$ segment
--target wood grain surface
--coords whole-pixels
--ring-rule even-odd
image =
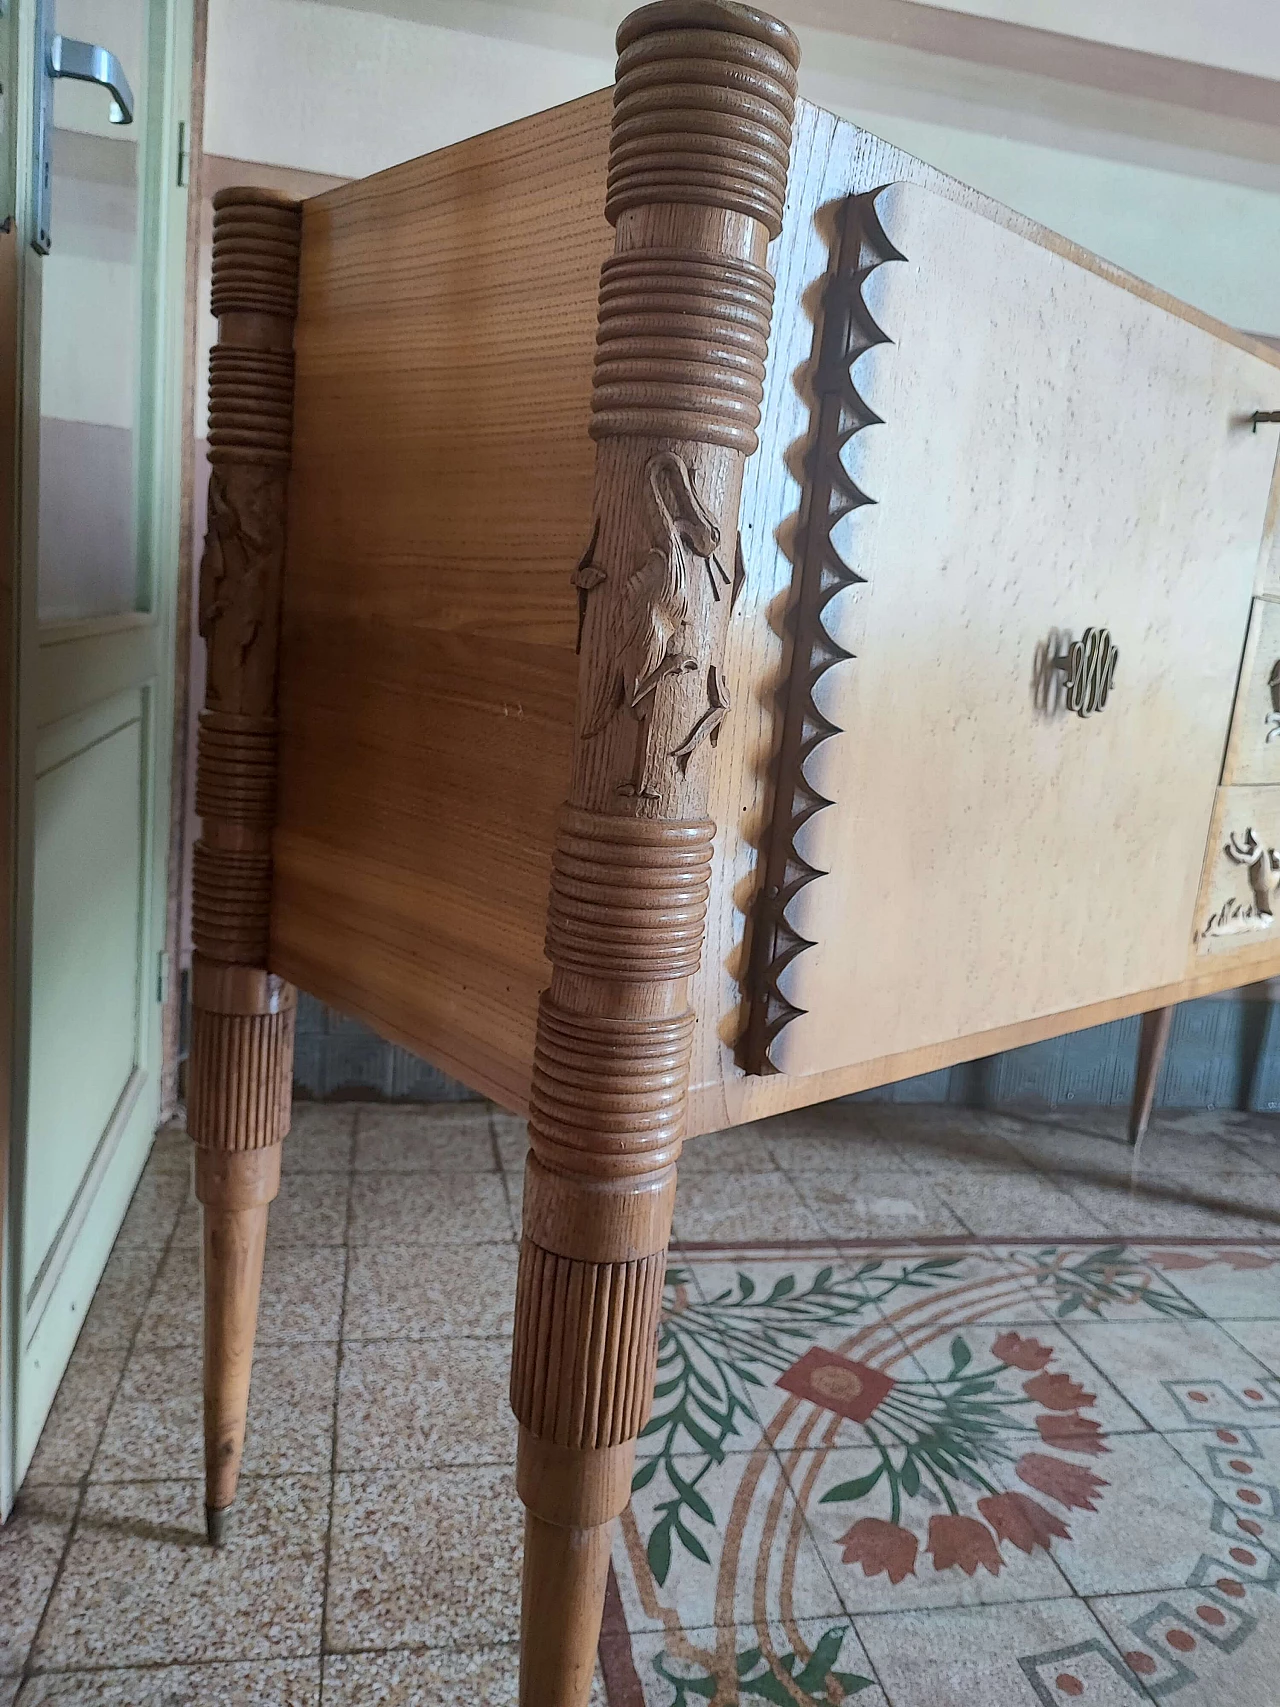
[[[306,202],[296,359],[297,393],[281,679],[281,769],[271,963],[305,988],[513,1107],[527,1099],[538,994],[549,976],[542,950],[555,813],[567,790],[576,677],[577,594],[570,577],[589,540],[595,451],[588,429],[599,271],[614,241],[604,213],[610,102],[607,91]]]
[[[590,543],[593,448],[588,429],[600,266],[613,246],[604,210],[610,96],[606,91],[305,203],[293,472],[283,634],[281,769],[271,967],[514,1109],[527,1108],[538,994],[550,977],[541,946],[557,808],[569,781],[579,591],[571,580]],[[799,102],[783,233],[767,255],[778,284],[758,452],[747,462],[740,515],[744,582],[727,635],[723,679],[731,704],[712,757],[709,816],[719,824],[702,967],[693,982],[694,1036],[688,1131],[708,1130],[1280,972],[1280,953],[1253,947],[1197,958],[1187,937],[1185,962],[1160,985],[997,1023],[979,1014],[967,1035],[924,1033],[912,1047],[868,1046],[836,1071],[748,1078],[734,1060],[743,1018],[740,987],[760,843],[771,808],[770,777],[804,449],[811,427],[808,376],[836,206],[847,194],[895,182],[918,184],[1215,338],[1227,358],[1247,350],[1269,391],[1280,383],[1279,357],[829,114]],[[1276,574],[1277,487],[1257,580]]]

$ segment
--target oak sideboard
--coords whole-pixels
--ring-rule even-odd
[[[768,15],[720,0],[659,0],[620,26],[617,86],[298,204],[257,190],[224,190],[215,201],[209,519],[199,607],[210,667],[199,738],[189,1114],[203,1217],[209,1535],[220,1537],[240,1466],[266,1223],[289,1119],[295,989],[302,986],[530,1119],[512,1379],[527,1527],[521,1691],[523,1707],[583,1707],[589,1691],[613,1519],[627,1505],[636,1437],[647,1415],[678,1154],[688,1137],[1280,972],[1280,488],[1276,475],[1280,356],[796,96],[796,39]]]

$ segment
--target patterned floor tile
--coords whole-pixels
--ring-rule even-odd
[[[1058,1599],[1044,1602],[871,1615],[855,1619],[855,1628],[894,1707],[1032,1707],[1061,1707],[1082,1698],[1092,1707],[1140,1707],[1146,1699],[1138,1681],[1087,1606],[1076,1600]]]
[[[1131,1239],[1154,1236],[1232,1240],[1275,1238],[1280,1232],[1280,1220],[1249,1212],[1245,1205],[1227,1197],[1212,1197],[1207,1188],[1192,1200],[1187,1189],[1176,1184],[1146,1183],[1105,1185],[1074,1178],[1063,1181],[1073,1198],[1109,1232]]]
[[[1203,1320],[1084,1323],[1074,1319],[1062,1326],[1086,1356],[1152,1426],[1166,1431],[1210,1425],[1280,1427],[1280,1381],[1233,1339],[1226,1329]]]
[[[1212,1430],[1179,1432],[1166,1436],[1170,1445],[1205,1482],[1215,1500],[1213,1526],[1216,1539],[1212,1546],[1221,1556],[1221,1562],[1232,1569],[1246,1568],[1256,1577],[1260,1563],[1280,1554],[1280,1436],[1275,1431],[1220,1427]],[[1264,1563],[1263,1575],[1270,1584],[1269,1566]]]
[[[904,1110],[894,1120],[890,1129],[913,1170],[930,1174],[954,1174],[961,1166],[965,1175],[989,1171],[1014,1172],[1031,1167],[1012,1141],[1022,1132],[1019,1122],[1002,1114],[958,1108],[934,1108],[929,1115],[919,1110]]]
[[[1180,1275],[1171,1275],[1161,1253],[1115,1241],[1083,1244],[995,1243],[993,1252],[1051,1320],[1111,1321],[1196,1318],[1203,1313],[1176,1283]]]
[[[31,1487],[23,1490],[0,1536],[0,1675],[21,1672],[54,1580],[76,1507],[77,1489],[69,1487]]]
[[[385,1172],[356,1175],[352,1183],[350,1238],[352,1245],[400,1244],[432,1247],[510,1241],[515,1237],[504,1184],[500,1175],[469,1172],[406,1175]]]
[[[1055,1512],[1052,1525],[1040,1516],[1040,1533],[1034,1537],[1025,1522],[1032,1515],[1008,1464],[985,1465],[973,1471],[988,1488],[972,1487],[941,1470],[935,1477],[930,1462],[921,1452],[885,1473],[886,1457],[893,1462],[893,1440],[880,1428],[881,1449],[868,1447],[783,1453],[783,1462],[844,1606],[850,1614],[1055,1598],[1072,1593],[1049,1551],[1067,1526]],[[914,1462],[921,1478],[903,1483],[903,1469]],[[1009,1543],[1013,1523],[1031,1550]]]
[[[1268,1369],[1271,1374],[1280,1376],[1280,1321],[1269,1320],[1233,1321],[1229,1330],[1233,1339]]]
[[[195,1202],[188,1174],[175,1169],[153,1170],[149,1165],[141,1177],[116,1240],[115,1251],[162,1248],[173,1234],[183,1209]]]
[[[143,1707],[186,1707],[197,1702],[203,1707],[316,1707],[320,1696],[320,1662],[317,1658],[277,1662],[261,1661],[224,1665],[123,1668],[86,1672],[51,1672],[29,1679],[18,1698],[18,1707]]]
[[[523,1516],[509,1468],[465,1468],[424,1477],[419,1470],[338,1475],[335,1482],[326,1643],[333,1652],[392,1647],[474,1648],[514,1642],[518,1636]]]
[[[918,1368],[945,1393],[957,1381],[962,1391],[980,1375],[983,1382],[994,1381],[995,1387],[980,1394],[982,1404],[998,1403],[1003,1409],[1003,1423],[1031,1445],[1089,1441],[1119,1433],[1147,1432],[1149,1423],[1082,1351],[1063,1323],[1028,1324],[1012,1330],[1000,1324],[984,1323],[961,1326],[948,1317],[907,1326],[902,1337]]]
[[[216,1551],[206,1544],[202,1482],[177,1481],[91,1485],[33,1656],[40,1669],[306,1657],[319,1653],[328,1480],[319,1476],[241,1480],[228,1543]]]
[[[280,1192],[270,1206],[267,1239],[268,1254],[285,1245],[328,1246],[342,1245],[345,1239],[349,1177],[345,1172],[304,1172],[282,1179]],[[174,1234],[174,1247],[199,1248],[202,1236],[199,1206],[193,1200],[183,1211]]]
[[[704,1134],[687,1141],[680,1156],[679,1173],[682,1179],[699,1174],[768,1173],[777,1166],[773,1151],[765,1135],[765,1123],[743,1125],[725,1132]]]
[[[291,1129],[282,1150],[282,1172],[287,1175],[314,1172],[340,1172],[348,1169],[351,1161],[357,1108],[356,1104],[322,1104],[294,1103]]]
[[[846,1169],[839,1171],[810,1171],[794,1175],[796,1188],[828,1237],[847,1239],[923,1237],[962,1234],[966,1229],[936,1188],[927,1180],[905,1170],[891,1171]]]
[[[1087,1596],[1185,1586],[1207,1552],[1222,1544],[1215,1532],[1216,1499],[1201,1478],[1161,1435],[1150,1434],[1109,1437],[1106,1455],[1088,1459],[1088,1469],[1106,1485],[1095,1493],[1098,1518],[1072,1523],[1072,1538],[1055,1544],[1055,1559],[1076,1593]]]
[[[343,1252],[336,1246],[270,1245],[265,1257],[256,1343],[265,1346],[338,1339],[343,1284]],[[200,1343],[203,1301],[199,1245],[175,1245],[167,1254],[157,1276],[155,1290],[144,1312],[138,1334],[138,1345],[152,1349],[198,1347]]]
[[[1148,1262],[1167,1277],[1168,1282],[1207,1316],[1226,1323],[1241,1319],[1280,1319],[1280,1244],[1240,1244],[1213,1247],[1164,1245],[1145,1252]]]
[[[486,1337],[511,1339],[518,1256],[513,1245],[508,1242],[450,1247],[445,1255],[427,1246],[386,1244],[354,1245],[350,1251],[344,1331],[347,1339]]]
[[[745,1237],[766,1241],[823,1240],[823,1228],[794,1185],[778,1170],[768,1173],[729,1176],[692,1174],[680,1179],[677,1189],[673,1236],[682,1242],[728,1242]]]
[[[803,1111],[691,1142],[682,1167],[653,1423],[639,1447],[635,1499],[617,1539],[614,1653],[628,1665],[614,1707],[693,1707],[712,1698],[823,1703],[850,1696],[879,1707],[1012,1707],[1175,1698],[1191,1707],[1271,1707],[1280,1588],[1280,1232],[1280,1148],[1274,1120],[1159,1114],[1135,1160],[1125,1140],[1125,1109],[1036,1116],[865,1102]],[[40,1448],[25,1498],[76,1499],[60,1482],[95,1468],[21,1699],[162,1707],[190,1700],[313,1707],[317,1696],[337,1339],[345,1326],[325,1671],[325,1704],[514,1707],[521,1518],[510,1467],[514,1431],[504,1391],[516,1265],[514,1225],[527,1142],[523,1118],[477,1103],[436,1108],[300,1106],[269,1240],[246,1469],[231,1544],[220,1556],[202,1542],[198,1380],[199,1234],[185,1134],[160,1135]],[[22,1530],[0,1531],[0,1624],[33,1630],[54,1569],[38,1562],[15,1601],[4,1577]],[[137,1345],[110,1419],[105,1411],[135,1329]],[[22,1662],[0,1646],[0,1680]]]
[[[515,1464],[516,1426],[508,1401],[510,1353],[506,1341],[453,1338],[421,1342],[389,1341],[347,1345],[339,1378],[337,1463],[340,1470],[427,1468],[456,1465]]]
[[[417,1648],[369,1654],[329,1655],[324,1662],[324,1697],[327,1707],[458,1707],[458,1703],[476,1703],[478,1707],[518,1707],[518,1647],[508,1645],[466,1650]],[[601,1676],[597,1673],[588,1707],[610,1707]]]
[[[751,1454],[729,1456],[719,1463],[705,1455],[664,1455],[651,1460],[655,1473],[646,1481],[638,1474],[630,1508],[620,1520],[613,1556],[628,1629],[657,1631],[673,1618],[686,1631],[717,1624],[750,1624],[756,1604],[777,1605],[780,1593],[788,1593],[810,1616],[841,1619],[843,1607],[776,1457],[763,1445]]]
[[[105,1427],[93,1469],[94,1482],[195,1476],[202,1473],[204,1461],[200,1354],[193,1348],[184,1351],[136,1349],[131,1357]],[[337,1345],[330,1343],[258,1348],[254,1360],[243,1468],[250,1475],[327,1473],[331,1462]]]
[[[1105,1232],[1105,1227],[1081,1204],[1029,1170],[1019,1173],[988,1172],[951,1174],[944,1181],[934,1177],[943,1200],[965,1229],[979,1236],[1027,1236],[1061,1240],[1076,1235],[1085,1237]]]
[[[911,1169],[905,1145],[887,1130],[872,1105],[830,1104],[783,1114],[758,1123],[759,1132],[774,1155],[776,1163],[790,1173],[858,1169],[889,1171]]]
[[[1241,1585],[1228,1577],[1171,1592],[1097,1599],[1090,1606],[1129,1665],[1155,1700],[1173,1699],[1182,1707],[1274,1707],[1280,1670],[1280,1608],[1273,1592],[1239,1592]]]
[[[60,1385],[27,1474],[27,1485],[73,1482],[88,1473],[129,1353],[124,1347],[100,1351],[83,1351],[78,1343]]]
[[[155,1250],[116,1248],[107,1262],[77,1342],[77,1349],[96,1351],[129,1347],[141,1319],[157,1271],[158,1254]]]
[[[760,1699],[791,1703],[856,1699],[860,1707],[886,1707],[886,1697],[875,1682],[872,1667],[851,1623],[843,1618],[797,1618],[667,1635],[655,1632],[638,1635],[633,1644],[635,1675],[643,1696],[635,1707],[672,1707],[673,1701],[691,1703],[705,1700],[753,1702]]]
[[[495,1172],[500,1165],[492,1134],[488,1103],[460,1102],[421,1107],[370,1107],[361,1109],[357,1122],[354,1167],[359,1171],[415,1172],[420,1171],[468,1171]]]

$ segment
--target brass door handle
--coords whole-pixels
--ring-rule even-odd
[[[1065,673],[1065,707],[1083,718],[1105,708],[1114,681],[1118,659],[1118,651],[1107,627],[1087,627],[1080,639],[1071,642],[1066,653],[1053,660],[1055,666]]]

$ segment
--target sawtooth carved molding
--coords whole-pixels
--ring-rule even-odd
[[[215,196],[212,309],[220,323],[210,362],[208,526],[199,585],[199,628],[207,649],[206,698],[198,729],[196,803],[203,824],[193,857],[192,1034],[188,1073],[188,1127],[196,1147],[196,1185],[204,1219],[206,1500],[211,1541],[219,1539],[236,1487],[242,1450],[268,1205],[279,1186],[279,1146],[289,1128],[296,991],[267,969],[277,751],[277,667],[293,398],[293,340],[301,233],[301,207],[270,192],[232,188]]]
[[[824,611],[834,595],[866,579],[841,554],[832,537],[838,524],[875,500],[859,488],[843,466],[842,451],[856,434],[880,419],[862,400],[852,371],[864,352],[890,341],[871,315],[864,296],[866,281],[885,262],[904,259],[887,237],[876,211],[877,189],[848,197],[842,207],[835,245],[835,264],[826,284],[818,357],[813,383],[817,418],[797,539],[791,668],[782,709],[782,729],[774,768],[775,792],[773,817],[763,851],[761,883],[753,920],[747,984],[747,1020],[740,1051],[746,1072],[763,1074],[777,1071],[770,1052],[782,1030],[803,1011],[790,1002],[780,988],[780,978],[794,959],[813,944],[793,927],[786,911],[799,893],[824,873],[801,856],[795,843],[804,824],[831,803],[808,780],[805,767],[818,746],[842,731],[817,708],[814,690],[826,671],[852,656],[827,631]]]
[[[726,628],[743,571],[737,524],[744,461],[756,446],[773,297],[766,245],[780,233],[796,90],[797,44],[786,27],[754,9],[717,0],[659,0],[621,24],[607,197],[617,247],[602,269],[590,434],[598,442],[591,539],[571,578],[578,595],[580,665],[572,777],[555,844],[545,944],[553,975],[540,1003],[534,1063],[510,1399],[521,1426],[517,1480],[528,1514],[520,1702],[526,1707],[584,1707],[590,1692],[612,1521],[628,1504],[635,1441],[649,1413],[663,1276],[686,1108],[694,1018],[686,987],[701,958],[715,827],[708,817],[711,750],[731,705],[723,662]]]

